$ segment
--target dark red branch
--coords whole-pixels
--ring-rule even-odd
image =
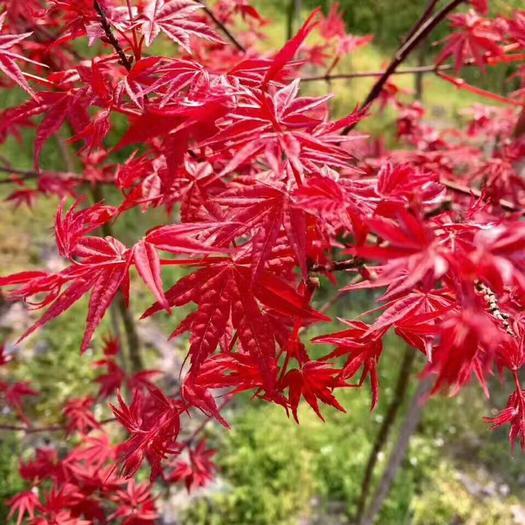
[[[398,66],[406,60],[410,54],[418,45],[418,44],[428,36],[436,26],[440,24],[443,20],[465,0],[454,0],[433,17],[420,24],[418,28],[406,42],[398,51],[382,76],[373,87],[362,106],[367,106],[378,97],[391,74],[395,72]]]
[[[412,29],[404,39],[403,44],[405,44],[408,40],[412,38],[413,36],[428,19],[430,18],[440,0],[430,0],[425,10],[418,21],[413,27]]]
[[[199,1],[202,5],[205,12],[210,18],[225,35],[236,48],[243,53],[246,53],[246,49],[236,38],[222,22],[218,19],[210,8],[206,5],[204,1],[200,0]]]
[[[102,7],[97,0],[94,0],[94,7],[97,13],[99,14],[102,27],[109,43],[112,45],[120,59],[121,64],[130,72],[132,68],[132,61],[127,56],[117,39],[114,35],[111,28],[109,21]]]
[[[411,35],[401,47],[397,51],[388,67],[374,85],[362,105],[363,108],[368,107],[381,93],[390,76],[397,70],[398,66],[404,62],[412,52],[433,30],[437,26],[453,11],[467,0],[454,0],[433,16],[422,22],[423,16],[419,19],[410,33]],[[344,131],[344,134],[348,134],[356,125],[347,127]]]

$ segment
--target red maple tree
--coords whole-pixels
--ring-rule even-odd
[[[158,518],[150,484],[133,480],[145,461],[151,465],[151,481],[184,482],[188,489],[204,485],[214,476],[213,453],[199,436],[209,418],[229,427],[222,408],[242,391],[279,406],[294,416],[303,398],[322,419],[320,403],[345,411],[335,396],[338,390],[370,383],[373,407],[379,400],[378,370],[385,335],[392,330],[426,360],[425,376],[434,377],[434,390],[456,393],[474,378],[488,395],[487,378],[497,369],[512,385],[508,404],[490,423],[510,426],[510,441],[525,447],[525,392],[519,376],[525,361],[525,224],[521,219],[525,205],[523,87],[506,96],[477,88],[444,72],[517,63],[519,81],[525,81],[525,12],[489,18],[487,2],[452,0],[439,9],[431,2],[392,60],[361,105],[339,121],[331,118],[329,98],[301,95],[303,82],[353,76],[331,74],[340,58],[371,42],[371,38],[348,35],[337,7],[326,16],[317,9],[279,52],[263,53],[257,47],[261,26],[268,23],[247,0],[220,0],[211,7],[197,0],[30,0],[4,0],[0,24],[0,77],[4,91],[22,87],[29,99],[1,112],[0,138],[16,137],[25,129],[35,130],[33,171],[25,171],[6,163],[1,167],[13,189],[9,199],[19,206],[51,194],[62,198],[55,220],[56,249],[66,263],[60,272],[28,271],[0,278],[11,299],[44,311],[20,340],[57,318],[83,298],[89,297],[81,352],[92,347],[95,332],[113,304],[127,321],[137,275],[151,291],[152,306],[142,316],[149,317],[194,304],[170,337],[189,333],[189,348],[178,388],[161,388],[161,372],[141,369],[140,358],[129,372],[118,363],[119,339],[106,339],[103,359],[97,362],[99,391],[91,397],[70,400],[64,408],[65,431],[82,437],[64,457],[49,449],[38,449],[34,459],[20,464],[21,476],[36,489],[19,494],[10,503],[19,524],[152,523]],[[392,79],[413,49],[449,16],[451,30],[435,63],[418,69],[501,104],[476,107],[465,130],[438,129],[425,121],[425,108],[418,103],[407,103]],[[382,289],[376,309],[346,321],[343,331],[318,337],[314,342],[334,346],[322,358],[307,345],[309,326],[332,321],[315,300],[322,275],[334,296],[364,289]],[[377,101],[398,111],[398,147],[390,150],[355,129],[377,110]],[[165,220],[131,246],[118,239],[113,226],[134,208],[158,219],[163,208]],[[43,147],[60,132],[68,133],[79,170],[59,173],[41,164]],[[0,381],[0,397],[20,417],[23,431],[38,431],[24,414],[24,397],[38,395],[28,384]],[[113,443],[105,427],[116,420],[129,433],[124,443]],[[167,290],[164,268],[185,267],[186,275]],[[99,421],[93,409],[110,398],[114,419]],[[187,415],[205,414],[204,423],[188,437]],[[110,207],[101,197],[107,187],[118,195],[118,204]],[[93,52],[80,54],[77,40],[87,41]],[[313,66],[327,68],[322,76],[306,76]],[[334,274],[343,273],[343,289],[336,289]],[[308,46],[307,38],[317,31],[317,44]],[[10,359],[1,351],[0,365],[6,368]],[[158,49],[169,49],[165,56],[155,54]]]

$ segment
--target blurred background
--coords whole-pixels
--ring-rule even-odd
[[[381,483],[382,475],[398,445],[398,436],[406,426],[423,362],[418,355],[412,360],[400,340],[391,336],[380,368],[382,392],[378,408],[371,414],[369,388],[349,390],[339,398],[348,411],[345,415],[325,408],[325,423],[306,406],[300,412],[300,427],[280,409],[245,397],[225,412],[234,429],[229,432],[209,426],[209,443],[217,449],[218,477],[214,484],[189,496],[183,491],[169,491],[164,510],[167,522],[188,525],[330,525],[353,523],[362,495],[366,468],[374,448],[384,441],[368,491],[373,494]],[[504,385],[494,387],[495,396],[488,401],[476,384],[454,399],[434,398],[428,401],[377,521],[382,524],[446,525],[450,524],[497,525],[525,524],[525,460],[521,451],[511,451],[505,431],[492,432],[482,417],[494,415],[497,407],[505,406],[507,393]],[[17,349],[18,357],[14,372],[18,380],[29,380],[42,395],[29,406],[28,413],[42,423],[55,424],[66,399],[90,393],[95,373],[91,363],[101,356],[96,351],[79,356],[86,307],[82,303]],[[335,72],[374,71],[383,68],[399,43],[426,6],[426,0],[340,0],[349,33],[376,35],[373,43],[340,62]],[[51,225],[57,202],[52,199],[38,199],[30,208],[5,201],[13,187],[0,183],[0,275],[43,266],[53,268],[60,264],[55,252]],[[483,101],[430,75],[419,80],[410,75],[397,78],[396,83],[407,91],[406,98],[420,96],[434,122],[451,128],[465,120],[464,109]],[[264,29],[267,49],[277,49],[315,6],[330,9],[330,0],[262,0],[254,3],[271,22]],[[18,473],[18,462],[36,445],[44,444],[57,436],[24,436],[2,432],[0,436],[0,524],[6,521],[5,501],[24,487]],[[140,325],[140,334],[146,348],[149,367],[177,371],[187,343],[184,339],[168,345],[163,338],[178,321],[168,317]],[[373,81],[366,78],[342,81],[309,83],[304,90],[310,94],[335,93],[332,105],[336,115],[343,116],[364,99]],[[20,306],[8,306],[0,297],[0,341],[13,342],[27,324],[29,313]],[[143,217],[139,212],[130,212],[116,227],[118,238],[132,243],[147,229],[166,219],[160,212]],[[25,132],[18,143],[10,139],[0,146],[0,155],[19,169],[31,169],[33,132]],[[468,81],[501,94],[512,90],[511,70],[503,66],[484,76],[472,68]],[[362,129],[389,144],[395,144],[395,114],[388,111],[367,121]],[[372,307],[373,294],[354,294],[337,303],[329,314],[348,319]],[[43,164],[49,170],[70,170],[62,145],[65,137],[57,137],[44,151]],[[436,50],[430,41],[408,65],[431,63]],[[133,296],[135,318],[151,303],[146,290]],[[494,12],[523,7],[522,0],[491,1]],[[3,108],[16,104],[24,96],[14,91],[0,101]],[[328,301],[335,288],[323,280],[319,304]],[[316,327],[308,332],[312,337],[339,329],[340,325]],[[443,28],[433,35],[437,41],[447,33]],[[110,332],[108,320],[98,334]],[[110,201],[118,196],[108,193],[105,198]],[[181,276],[171,269],[173,281]]]

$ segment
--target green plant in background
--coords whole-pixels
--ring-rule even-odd
[[[193,524],[219,525],[249,523],[255,525],[293,524],[302,513],[308,512],[310,501],[316,492],[315,466],[311,450],[305,446],[304,439],[305,428],[289,425],[283,413],[268,407],[262,407],[254,410],[248,410],[237,419],[234,429],[226,435],[221,447],[219,463],[226,485],[222,493],[206,498],[189,511],[184,522],[188,525]]]
[[[20,443],[14,434],[2,434],[0,437],[0,523],[6,523],[8,510],[4,505],[5,502],[24,489],[24,484],[18,473],[18,467],[20,452]]]
[[[385,394],[371,420],[369,409],[369,397],[366,392],[351,390],[339,397],[343,405],[350,408],[347,414],[331,413],[324,423],[308,409],[300,411],[301,426],[292,425],[281,408],[250,404],[240,406],[231,431],[221,435],[218,460],[222,479],[218,489],[194,500],[184,519],[184,525],[296,525],[302,523],[320,524],[351,524],[356,510],[356,502],[360,493],[363,468],[371,449],[371,439],[376,433],[391,399],[397,374],[399,342],[391,337],[380,372]],[[413,437],[406,463],[397,478],[379,519],[379,525],[446,525],[469,517],[470,521],[456,522],[472,525],[513,524],[512,513],[524,488],[515,485],[511,487],[513,496],[502,494],[479,502],[462,484],[466,472],[472,472],[471,477],[481,487],[486,487],[489,471],[495,473],[490,479],[502,479],[501,484],[512,483],[503,476],[516,480],[516,472],[525,468],[525,458],[516,458],[517,465],[509,470],[501,457],[498,470],[494,454],[501,456],[501,443],[506,437],[489,433],[482,423],[472,426],[472,419],[480,419],[488,410],[486,400],[473,388],[454,399],[434,398],[425,411],[419,434]],[[391,446],[380,455],[379,470],[383,468]],[[467,445],[476,440],[476,452],[471,455]],[[499,453],[491,445],[492,440],[500,442]],[[492,461],[479,461],[477,455],[491,457]],[[394,430],[395,434],[400,426],[399,420]]]
[[[427,479],[421,488],[420,494],[415,497],[412,504],[413,516],[411,523],[415,525],[448,525],[454,523],[459,523],[467,525],[508,525],[516,522],[519,501],[514,498],[507,498],[503,500],[493,495],[483,494],[482,489],[476,496],[467,490],[464,485],[470,481],[461,482],[461,477],[448,461],[442,461],[433,471],[433,475]],[[476,485],[474,480],[469,483]]]

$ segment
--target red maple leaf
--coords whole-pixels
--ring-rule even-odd
[[[156,510],[154,497],[151,491],[151,485],[144,483],[140,484],[133,480],[127,482],[126,490],[120,490],[115,493],[115,501],[117,502],[118,508],[114,513],[109,516],[109,520],[117,520],[124,525],[143,525],[152,524],[156,522],[159,516]]]
[[[275,387],[276,361],[275,343],[269,319],[265,314],[266,311],[274,311],[305,324],[328,319],[308,307],[304,299],[291,287],[268,272],[261,272],[257,286],[252,285],[252,271],[249,264],[239,264],[232,261],[209,263],[198,271],[182,279],[165,294],[170,306],[180,306],[193,302],[198,305],[198,310],[187,317],[176,332],[178,334],[189,329],[192,333],[190,351],[191,362],[196,370],[216,349],[230,324],[236,332],[243,350],[257,360],[268,392],[272,392]],[[144,316],[149,316],[159,311],[160,305],[155,305],[146,312]]]
[[[69,434],[76,432],[83,434],[87,434],[92,430],[100,428],[100,425],[95,418],[93,413],[94,399],[88,397],[86,398],[68,400],[64,409],[64,414],[67,420],[67,430]]]
[[[289,402],[295,421],[299,423],[297,411],[302,396],[313,409],[320,419],[324,420],[319,408],[318,400],[339,410],[344,413],[346,411],[340,404],[332,393],[335,387],[339,387],[345,384],[339,380],[341,370],[330,367],[327,363],[315,361],[308,361],[299,368],[288,371],[282,380],[282,388],[289,388]]]
[[[30,36],[33,33],[30,32],[17,35],[5,34],[0,34],[0,70],[12,80],[32,96],[36,98],[35,93],[17,64],[15,60],[19,60],[43,66],[26,57],[10,50],[12,47],[17,45]],[[7,12],[0,14],[0,31],[2,31],[6,18]]]
[[[183,48],[186,52],[191,53],[191,37],[203,38],[212,41],[221,41],[215,32],[206,24],[194,18],[194,14],[204,6],[195,0],[149,0],[143,11],[140,19],[142,31],[144,35],[146,46],[150,46],[157,36],[162,32],[172,40]]]
[[[490,20],[481,17],[472,10],[468,13],[451,15],[450,20],[455,31],[445,39],[446,44],[436,61],[437,64],[442,64],[450,57],[454,58],[456,71],[459,71],[468,61],[472,60],[480,67],[485,67],[487,56],[496,57],[503,55],[503,49],[501,45],[503,37],[501,29]]]
[[[207,448],[206,440],[202,440],[194,447],[190,447],[188,451],[188,461],[184,461],[180,460],[174,463],[174,469],[168,476],[168,481],[177,482],[182,480],[185,484],[188,492],[194,489],[206,486],[213,478],[216,468],[212,460],[213,456],[217,453],[214,449]]]
[[[132,402],[129,406],[119,394],[119,406],[110,405],[117,419],[124,427],[130,435],[129,439],[118,448],[118,456],[122,464],[122,470],[127,477],[134,476],[146,458],[151,466],[151,480],[157,478],[163,470],[161,464],[168,454],[174,454],[179,450],[177,440],[180,429],[180,415],[182,411],[182,406],[179,402],[169,398],[157,387],[150,386],[148,395],[139,390],[135,390]]]
[[[485,420],[491,423],[494,429],[495,428],[506,425],[510,425],[509,438],[512,445],[514,446],[516,441],[520,441],[521,448],[525,450],[525,390],[519,389],[512,393],[508,400],[506,408],[501,411],[496,417],[490,418],[485,418]]]
[[[346,323],[350,328],[344,331],[319,337],[313,340],[319,344],[326,344],[335,345],[336,349],[323,359],[326,360],[347,355],[347,360],[340,374],[342,380],[350,379],[362,368],[362,373],[358,385],[362,385],[366,378],[370,377],[372,396],[372,409],[376,406],[379,398],[379,376],[377,370],[378,363],[383,351],[382,335],[386,332],[385,328],[379,331],[371,331],[367,324],[359,321],[347,321]]]
[[[31,490],[22,492],[11,498],[7,503],[11,509],[8,515],[8,519],[14,517],[17,513],[17,518],[16,525],[22,525],[27,515],[32,521],[35,517],[35,511],[41,510],[42,506],[37,494]]]

